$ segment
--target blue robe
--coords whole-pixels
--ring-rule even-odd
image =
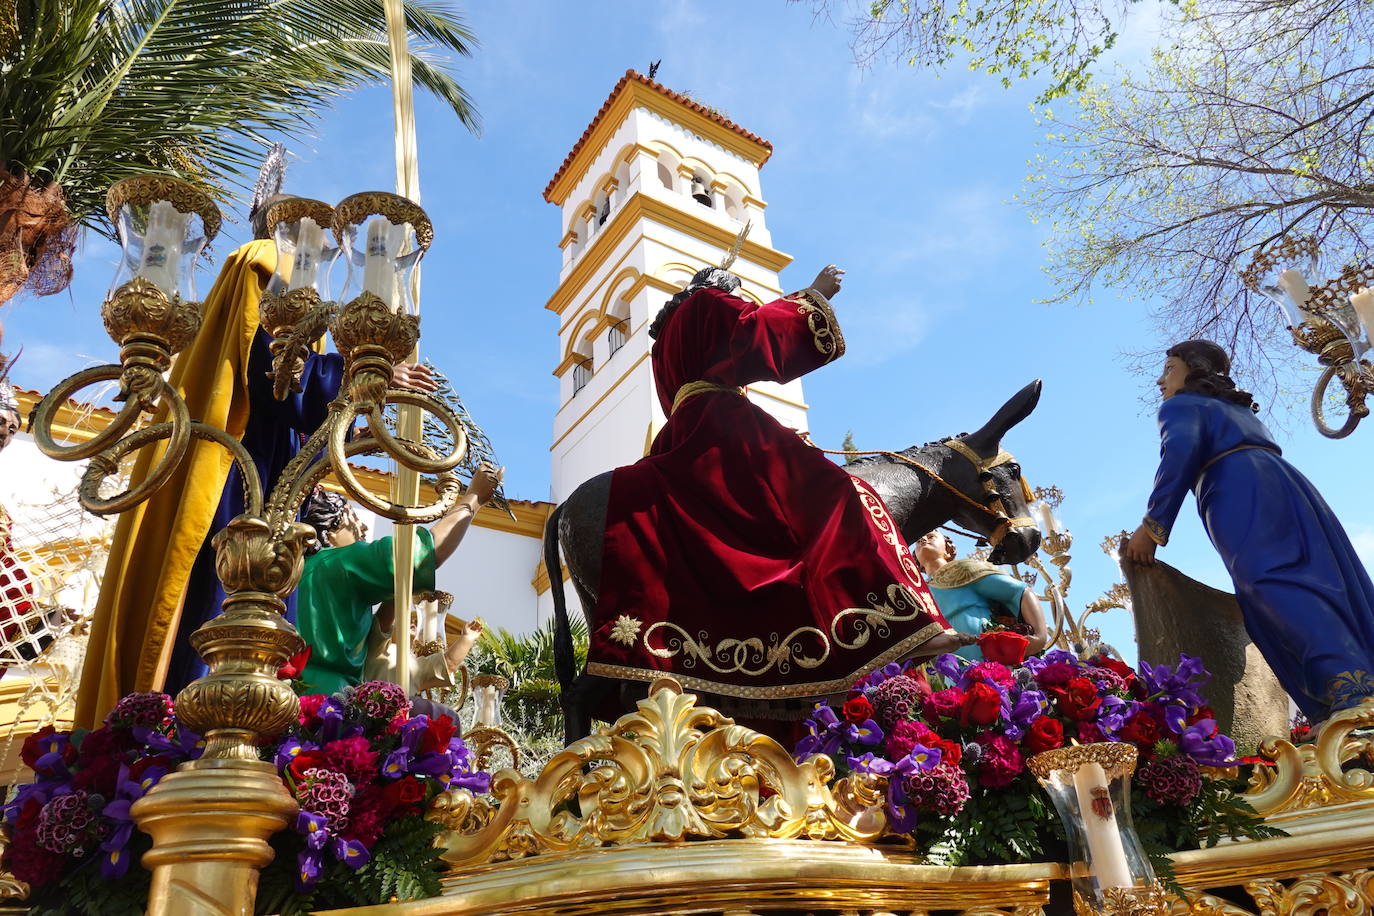
[[[343,358],[338,354],[309,354],[301,379],[302,391],[278,402],[272,392],[270,336],[258,327],[250,351],[247,375],[251,409],[241,441],[254,461],[266,497],[289,461],[297,454],[303,436],[312,432],[326,420],[328,405],[337,397],[343,378]],[[189,636],[205,622],[220,613],[226,595],[214,568],[215,554],[210,540],[234,518],[246,511],[241,473],[236,462],[231,467],[207,537],[197,556],[188,581],[164,691],[174,696],[193,680],[208,673],[208,667],[189,643]],[[287,597],[287,619],[295,623],[296,595]]]
[[[1231,575],[1247,631],[1290,696],[1309,719],[1317,722],[1374,694],[1374,588],[1344,529],[1314,486],[1285,459],[1267,430],[1250,409],[1216,397],[1180,392],[1160,406],[1161,460],[1145,523],[1161,542],[1166,540],[1188,490],[1194,490],[1202,522]]]

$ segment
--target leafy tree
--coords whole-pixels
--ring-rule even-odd
[[[562,746],[563,720],[559,702],[560,690],[554,665],[553,630],[550,623],[532,632],[518,635],[501,628],[484,630],[466,664],[473,675],[494,674],[505,678],[511,683],[503,698],[502,718],[508,728],[525,742],[538,743],[550,738]],[[585,665],[589,641],[588,627],[581,618],[574,616],[570,620],[578,667]]]
[[[847,430],[841,445],[841,450],[847,452],[852,452],[857,451],[857,446],[854,439],[852,430]],[[859,457],[851,454],[844,456],[844,464],[851,464]]]
[[[862,66],[883,58],[902,57],[913,65],[940,68],[965,55],[970,69],[998,76],[1005,87],[1018,79],[1044,78],[1048,84],[1039,98],[1043,103],[1083,89],[1089,84],[1091,66],[1114,44],[1117,36],[1112,20],[1124,14],[1126,2],[1106,3],[1089,0],[884,0],[853,4],[858,10],[850,19],[855,57]],[[811,0],[816,14],[828,17],[835,8],[846,5],[839,0]]]
[[[1096,284],[1163,298],[1157,322],[1176,338],[1204,335],[1230,345],[1251,368],[1274,369],[1277,355],[1300,356],[1285,340],[1266,355],[1261,344],[1280,332],[1274,307],[1243,287],[1238,276],[1259,250],[1285,236],[1310,236],[1319,242],[1331,277],[1345,264],[1369,260],[1374,200],[1374,70],[1368,38],[1374,23],[1374,7],[1357,0],[1295,0],[1262,4],[1244,0],[1208,0],[1186,7],[1166,24],[1160,47],[1145,72],[1088,88],[1062,118],[1050,112],[1048,150],[1033,163],[1029,197],[1036,214],[1050,221],[1050,272],[1057,284],[1057,301],[1085,299]]]
[[[0,6],[0,282],[0,304],[27,284],[40,295],[60,291],[70,279],[70,250],[78,225],[109,232],[102,196],[113,182],[140,173],[167,173],[204,184],[221,197],[256,170],[266,135],[299,135],[325,105],[356,87],[389,79],[390,53],[386,38],[383,0],[17,0]],[[417,51],[412,55],[415,82],[440,97],[470,130],[479,126],[473,105],[444,62],[446,54],[469,55],[474,39],[458,14],[436,0],[406,0],[407,24]]]

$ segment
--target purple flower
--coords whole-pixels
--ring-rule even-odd
[[[954,683],[958,681],[963,670],[968,664],[957,655],[947,653],[939,656],[933,662],[933,668],[950,683]]]
[[[308,749],[316,749],[312,747],[308,748],[297,736],[291,735],[283,738],[273,761],[279,770],[283,769],[302,751]]]
[[[853,726],[855,733],[854,741],[862,745],[873,746],[883,742],[885,735],[881,728],[871,719],[867,719],[861,725]]]
[[[396,780],[410,771],[410,751],[403,747],[389,753],[385,760],[381,769],[382,775]]]
[[[896,833],[908,833],[916,827],[918,820],[918,809],[907,796],[903,786],[904,779],[894,778],[889,781],[885,808],[888,816],[890,831]]]
[[[854,742],[857,737],[857,729],[851,723],[841,722],[831,707],[824,703],[819,703],[814,707],[812,717],[806,721],[808,732],[799,742],[796,749],[796,756],[804,758],[815,754],[834,755],[840,748],[844,741]]]
[[[460,772],[455,770],[447,783],[448,788],[464,788],[476,794],[481,794],[489,791],[491,782],[491,774],[483,771],[466,771]]]
[[[851,772],[866,773],[878,775],[886,775],[892,772],[894,765],[888,760],[874,756],[873,752],[867,752],[860,757],[847,757],[846,762]]]
[[[324,817],[302,809],[298,814],[294,827],[295,831],[305,837],[307,848],[311,850],[319,850],[323,848],[330,835],[328,820]]]
[[[164,734],[162,731],[141,726],[136,726],[131,729],[131,734],[153,754],[167,754],[178,760],[196,760],[204,753],[204,740],[200,735],[178,724],[173,735]]]
[[[110,880],[121,878],[127,873],[133,856],[124,848],[124,844],[111,848],[102,843],[103,856],[101,862],[100,871],[103,878]]]
[[[318,712],[321,721],[320,730],[320,738],[323,743],[343,737],[345,714],[345,709],[342,703],[335,697],[329,697],[322,702]]]
[[[297,891],[303,894],[308,893],[313,889],[319,878],[322,870],[321,853],[315,850],[302,850],[298,855],[298,869],[295,882]]]
[[[910,753],[895,765],[895,771],[903,777],[915,772],[925,772],[933,769],[940,764],[943,754],[939,748],[933,748],[920,744],[915,744]]]
[[[1200,659],[1186,655],[1180,655],[1179,665],[1172,667],[1165,665],[1153,666],[1142,660],[1139,667],[1139,677],[1151,699],[1158,699],[1165,703],[1179,703],[1191,709],[1200,708],[1205,702],[1196,689],[1207,683],[1211,677],[1204,667]]]
[[[1127,701],[1115,695],[1108,694],[1103,696],[1096,723],[1104,736],[1113,741],[1120,740],[1115,736],[1129,718],[1135,715],[1139,708],[1139,704],[1134,701]]]
[[[330,845],[330,850],[334,858],[351,869],[356,870],[360,868],[368,862],[371,854],[359,840],[347,840],[341,837],[336,837]]]
[[[1170,705],[1165,708],[1164,717],[1167,727],[1178,737],[1176,742],[1181,751],[1201,765],[1225,767],[1235,764],[1235,745],[1231,738],[1219,732],[1214,719],[1203,719],[1189,726],[1186,721],[1186,711],[1182,706]]]

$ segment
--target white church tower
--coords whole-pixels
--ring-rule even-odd
[[[659,309],[698,269],[720,263],[747,219],[753,228],[732,270],[743,281],[738,295],[762,303],[782,296],[777,273],[792,259],[772,247],[758,173],[773,151],[771,144],[715,111],[631,70],[620,80],[543,192],[546,200],[562,209],[562,264],[559,286],[545,306],[558,316],[559,407],[553,427],[551,498],[558,503],[586,478],[640,458],[664,420],[652,381],[648,327]],[[784,385],[765,383],[749,387],[748,396],[786,425],[805,432],[807,419],[800,380]]]

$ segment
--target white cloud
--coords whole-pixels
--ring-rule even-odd
[[[931,327],[937,323],[940,310],[913,296],[909,298],[863,303],[862,308],[844,312],[843,319],[847,348],[846,361],[853,365],[872,367],[884,364],[892,358],[917,348],[927,336]]]
[[[948,112],[952,117],[953,122],[960,126],[968,124],[974,112],[987,102],[987,93],[982,82],[969,84],[946,100],[932,101],[929,105],[938,110]]]

